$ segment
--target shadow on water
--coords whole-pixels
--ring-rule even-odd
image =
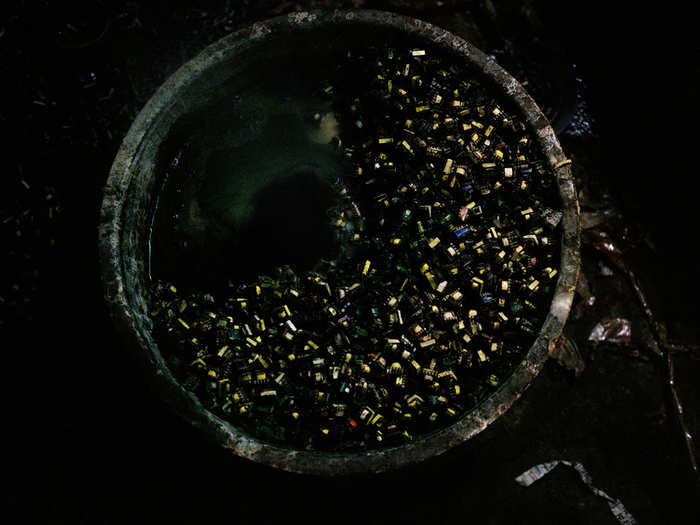
[[[177,165],[172,164],[155,215],[151,241],[153,245],[152,256],[153,278],[172,280],[186,287],[219,289],[230,281],[235,285],[251,281],[261,274],[270,274],[281,265],[289,265],[300,274],[311,270],[318,261],[334,257],[335,245],[328,212],[334,202],[333,184],[343,170],[340,153],[332,141],[338,132],[334,115],[323,101],[300,97],[290,101],[275,94],[268,95],[244,99],[240,111],[246,133],[219,132],[231,123],[231,109],[216,115],[200,133],[187,139],[184,147],[179,148]]]
[[[243,280],[254,279],[256,275],[269,273],[281,264],[289,264],[298,274],[310,270],[321,258],[333,258],[334,241],[327,212],[333,201],[331,186],[313,171],[304,170],[291,173],[261,189],[254,197],[251,218],[241,233],[239,245],[234,251],[225,246],[220,253],[220,269],[227,261],[236,260],[237,274]]]

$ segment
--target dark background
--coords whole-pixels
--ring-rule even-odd
[[[574,167],[583,211],[609,210],[609,231],[628,231],[626,260],[639,275],[654,309],[675,340],[698,344],[697,194],[698,50],[692,19],[679,3],[639,5],[615,2],[499,1],[279,1],[103,2],[3,2],[0,13],[1,125],[3,129],[0,234],[3,269],[0,280],[0,319],[5,433],[3,505],[15,523],[69,523],[341,522],[616,523],[604,501],[592,495],[572,471],[561,468],[527,489],[512,480],[531,465],[559,458],[583,463],[599,488],[620,499],[640,523],[698,523],[698,487],[669,397],[663,363],[651,350],[651,334],[625,276],[615,270],[612,276],[601,275],[599,253],[583,244],[584,271],[597,302],[586,308],[578,298],[566,331],[585,357],[586,369],[579,376],[551,360],[526,394],[508,413],[470,442],[426,464],[394,474],[351,479],[324,480],[281,473],[224,455],[162,405],[121,347],[103,308],[96,258],[96,227],[103,185],[120,142],[138,111],[169,74],[209,43],[250,22],[302,8],[373,7],[427,19],[471,40],[522,81],[550,118]],[[676,356],[677,382],[690,431],[697,436],[700,401],[697,358]],[[632,322],[632,343],[592,345],[586,338],[597,321],[622,316]]]

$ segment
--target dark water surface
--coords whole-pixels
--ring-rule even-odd
[[[338,135],[337,123],[327,101],[309,96],[290,96],[294,89],[277,93],[244,93],[214,107],[202,119],[205,125],[193,129],[166,168],[164,186],[154,218],[151,242],[151,273],[153,278],[202,287],[221,287],[232,279],[244,282],[271,271],[279,265],[288,264],[302,272],[311,269],[321,257],[333,258],[333,242],[328,211],[334,200],[331,187],[345,169],[340,151],[333,139]]]

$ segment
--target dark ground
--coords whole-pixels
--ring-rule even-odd
[[[0,9],[0,63],[4,93],[0,122],[5,129],[3,182],[0,194],[0,237],[4,270],[0,284],[5,435],[3,507],[12,517],[7,523],[78,523],[339,522],[616,523],[604,501],[592,495],[573,472],[562,467],[527,489],[512,480],[531,465],[560,458],[583,463],[597,486],[622,502],[641,524],[699,523],[698,487],[671,402],[663,361],[649,350],[652,334],[626,278],[589,245],[583,246],[584,271],[597,302],[585,309],[579,297],[566,331],[584,356],[586,368],[578,377],[552,360],[516,406],[477,438],[433,461],[396,474],[357,479],[323,480],[280,473],[221,454],[163,406],[145,384],[123,352],[103,310],[96,261],[96,227],[102,187],[119,144],[138,110],[167,76],[204,46],[247,22],[305,7],[377,7],[418,16],[461,34],[489,53],[523,82],[550,116],[574,165],[584,212],[615,208],[623,220],[607,219],[599,228],[620,236],[620,222],[628,226],[626,262],[637,272],[653,306],[672,338],[688,343],[699,343],[695,202],[698,69],[698,44],[693,41],[692,20],[674,7],[649,9],[585,2],[566,9],[550,0],[409,2],[402,1],[200,2],[98,2],[84,3],[7,1]],[[675,357],[677,384],[691,434],[700,433],[700,360],[683,353]],[[588,343],[588,335],[598,320],[619,316],[631,320],[632,340],[628,345]],[[614,270],[612,276],[601,276],[600,261]]]

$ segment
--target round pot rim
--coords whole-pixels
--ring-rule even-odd
[[[543,367],[550,350],[560,335],[571,308],[580,266],[580,214],[570,162],[565,156],[554,132],[539,108],[519,83],[491,58],[460,37],[424,21],[382,10],[345,10],[297,12],[254,23],[215,42],[182,66],[165,81],[139,113],[123,141],[113,163],[104,191],[98,235],[100,265],[105,299],[114,323],[127,346],[137,349],[137,360],[145,366],[147,377],[175,411],[221,446],[240,456],[256,462],[293,472],[322,475],[377,473],[424,461],[470,439],[498,418],[521,396]],[[558,182],[563,211],[560,271],[550,309],[536,339],[521,362],[493,394],[450,426],[397,447],[376,450],[339,453],[290,449],[260,441],[243,433],[204,408],[195,397],[180,386],[169,371],[153,342],[138,323],[138,317],[125,292],[124,273],[130,266],[125,263],[121,245],[123,232],[122,216],[128,205],[129,186],[134,182],[132,169],[152,126],[158,125],[160,114],[175,109],[178,95],[200,75],[223,61],[265,41],[273,35],[306,31],[332,24],[348,24],[397,30],[463,57],[480,73],[489,78],[516,107],[538,142]]]

